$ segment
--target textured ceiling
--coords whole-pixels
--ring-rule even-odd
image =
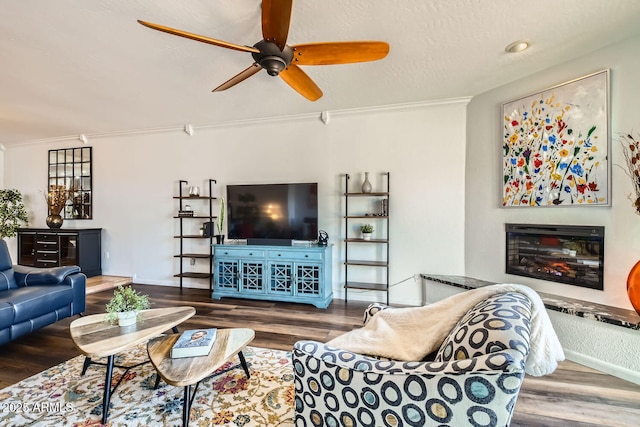
[[[640,33],[640,1],[632,0],[298,0],[294,2],[288,44],[351,40],[385,40],[391,45],[389,56],[378,62],[303,68],[325,93],[321,99],[312,103],[298,94],[279,78],[269,76],[263,71],[227,91],[213,94],[211,90],[253,63],[249,53],[234,51],[162,33],[137,24],[137,18],[242,45],[251,45],[260,40],[260,0],[55,0],[2,1],[0,24],[0,145],[83,134],[88,136],[113,132],[215,123],[471,96]],[[520,38],[532,41],[532,48],[519,54],[506,54],[503,47]]]

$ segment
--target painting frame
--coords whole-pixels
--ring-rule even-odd
[[[502,104],[502,196],[501,207],[526,207],[611,206],[611,147],[610,124],[610,70],[607,68]]]

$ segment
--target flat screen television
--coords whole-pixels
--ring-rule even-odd
[[[283,184],[263,184],[227,185],[227,199],[228,235],[229,239],[247,239],[247,244],[290,245],[292,240],[316,240],[318,231],[317,183],[287,183]]]

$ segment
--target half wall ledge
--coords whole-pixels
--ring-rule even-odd
[[[624,309],[561,296],[554,295],[537,291],[546,307],[548,309],[575,316],[636,330],[640,330],[640,316],[633,310]],[[491,282],[463,276],[421,274],[421,279],[445,284],[469,290],[491,285],[498,284],[495,282]],[[427,294],[427,284],[423,281],[423,305]]]

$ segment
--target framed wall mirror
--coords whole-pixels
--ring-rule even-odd
[[[93,199],[92,188],[92,147],[73,148],[49,150],[48,169],[48,191],[64,191],[66,195],[66,201],[64,207],[60,213],[64,219],[92,219],[92,203]]]

